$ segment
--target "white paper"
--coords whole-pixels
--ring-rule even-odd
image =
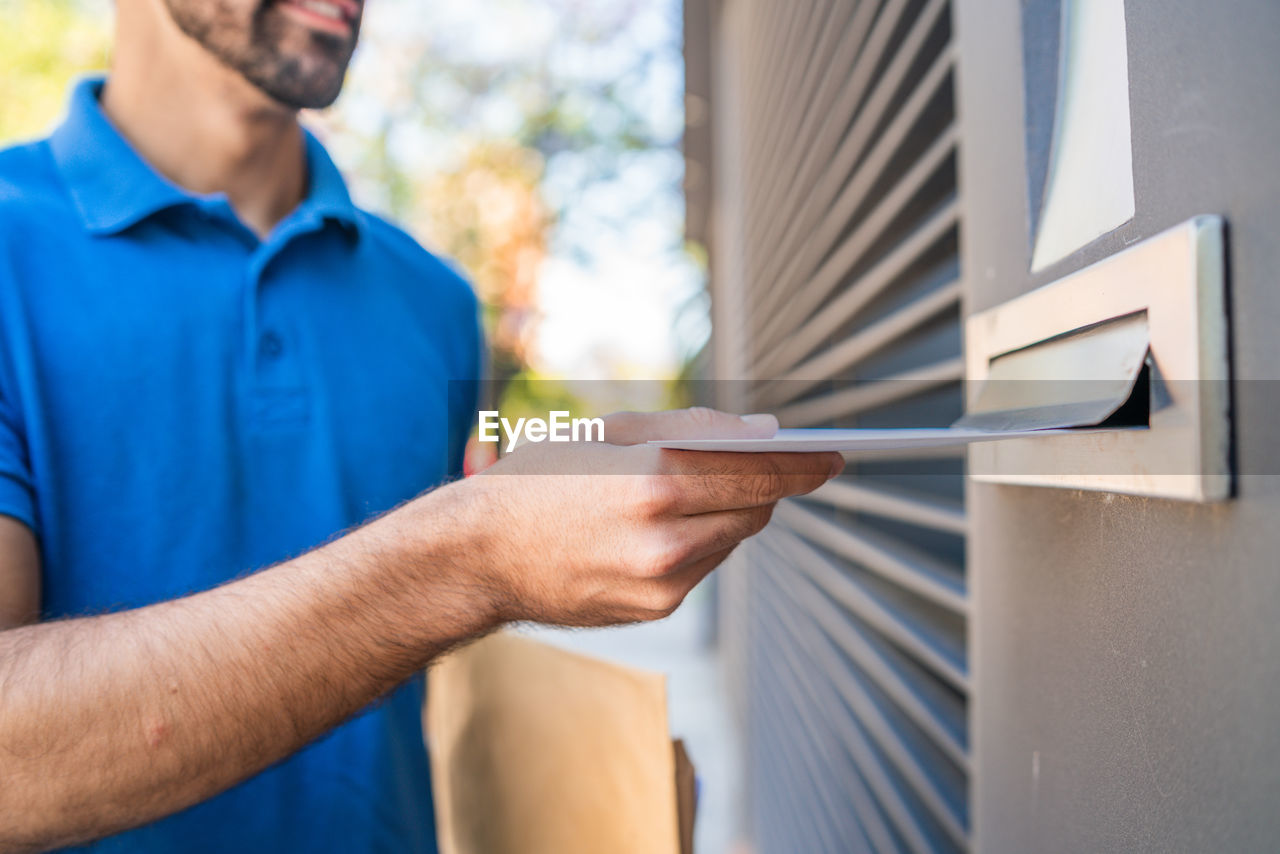
[[[648,443],[668,449],[767,453],[771,452],[874,451],[966,445],[971,443],[1094,432],[1102,430],[1062,429],[1048,429],[996,432],[959,428],[905,429],[847,429],[814,428],[810,429],[783,429],[770,439],[689,439],[655,440]]]

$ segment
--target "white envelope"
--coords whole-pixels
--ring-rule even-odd
[[[837,429],[831,428],[783,429],[770,439],[689,439],[655,440],[648,443],[668,449],[743,452],[769,452],[874,451],[966,445],[971,443],[1094,432],[1106,429],[1044,429],[996,432],[953,427],[922,429]]]

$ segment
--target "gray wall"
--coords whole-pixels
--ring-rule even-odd
[[[1225,505],[1209,506],[1061,490],[969,484],[972,672],[973,813],[976,848],[983,851],[1257,851],[1280,847],[1280,477],[1251,474],[1280,471],[1280,424],[1262,380],[1280,377],[1280,5],[1271,1],[1130,0],[1126,2],[1137,217],[1042,275],[1030,276],[1020,14],[1017,0],[956,3],[955,19],[961,54],[959,97],[966,311],[981,311],[1110,254],[1125,245],[1202,212],[1227,217],[1233,346],[1239,498]]]

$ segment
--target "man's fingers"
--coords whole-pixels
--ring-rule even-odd
[[[725,560],[733,550],[731,546],[691,562],[679,570],[663,577],[646,580],[638,592],[637,612],[635,618],[641,620],[658,620],[670,615],[705,577]]]
[[[737,546],[736,542],[735,544],[706,556],[692,563],[685,569],[675,574],[669,579],[682,600],[709,574],[727,559]]]
[[[775,504],[765,505],[735,510],[728,510],[689,516],[681,522],[681,534],[690,544],[690,560],[698,560],[734,547],[743,540],[760,532],[769,523]]]
[[[756,414],[741,416],[703,407],[692,408],[651,413],[619,412],[605,417],[604,437],[607,442],[618,445],[640,444],[652,440],[666,439],[715,438],[766,439],[777,433],[778,423],[774,415]]]
[[[665,451],[673,461],[670,471],[674,510],[687,516],[770,505],[785,497],[811,492],[841,472],[845,462],[837,452],[772,454]]]

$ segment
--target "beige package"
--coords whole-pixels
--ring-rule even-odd
[[[497,634],[455,652],[433,666],[429,676],[427,726],[442,854],[689,854],[692,847],[693,773],[681,746],[673,746],[667,726],[665,678],[582,656],[511,634]]]

